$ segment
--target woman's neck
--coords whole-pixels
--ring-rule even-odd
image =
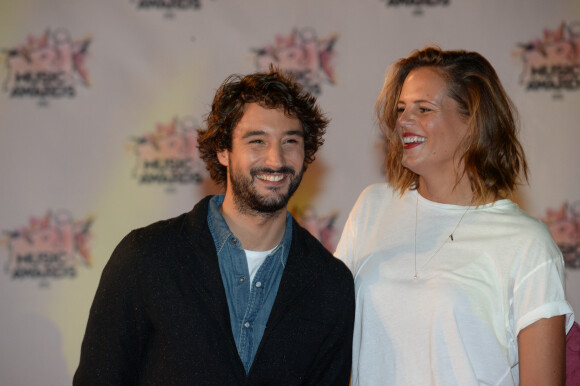
[[[421,196],[431,201],[440,203],[466,206],[473,204],[473,192],[472,192],[469,180],[466,176],[463,176],[458,183],[455,179],[449,179],[446,181],[442,181],[439,179],[428,179],[421,176],[420,175],[418,191]]]

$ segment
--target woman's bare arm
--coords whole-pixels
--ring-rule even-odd
[[[523,386],[531,385],[538,386],[544,385],[549,386],[565,385],[565,347],[566,343],[565,326],[565,315],[545,319],[541,319],[526,327],[519,333],[518,338],[520,385]]]

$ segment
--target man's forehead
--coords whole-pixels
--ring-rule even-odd
[[[295,116],[286,114],[282,107],[274,108],[270,108],[264,107],[256,103],[252,103],[245,106],[244,113],[236,125],[233,134],[235,136],[264,135],[276,132],[291,135],[303,135],[304,132],[302,122]]]

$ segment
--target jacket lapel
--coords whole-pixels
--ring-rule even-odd
[[[239,372],[245,376],[245,370],[237,352],[231,328],[228,305],[219,267],[218,259],[212,235],[207,224],[208,205],[210,197],[206,197],[198,203],[187,216],[180,231],[181,237],[185,241],[181,261],[184,270],[188,271],[188,276],[196,293],[207,305],[223,332],[224,336],[228,338],[232,349],[237,359]],[[288,309],[312,284],[318,275],[318,270],[313,260],[309,258],[311,252],[306,239],[312,237],[309,233],[298,225],[293,218],[293,229],[292,240],[287,262],[262,341],[266,339],[268,334],[286,313]]]
[[[314,281],[318,275],[318,271],[313,259],[308,259],[311,253],[305,238],[312,237],[309,233],[297,224],[293,218],[293,229],[291,246],[278,291],[267,325],[263,340],[269,332],[280,320],[286,313],[289,306],[304,294]]]
[[[219,267],[218,259],[213,238],[207,224],[208,205],[210,197],[208,196],[199,202],[187,216],[180,231],[180,235],[185,242],[185,248],[182,259],[183,268],[188,271],[188,277],[195,292],[194,296],[198,296],[205,302],[223,333],[224,338],[229,339],[231,348],[239,362],[237,366],[245,377],[245,370],[237,352],[232,332],[226,295]]]

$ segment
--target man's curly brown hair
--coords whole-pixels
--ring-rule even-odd
[[[260,72],[244,76],[236,74],[229,76],[216,91],[211,110],[206,119],[206,129],[198,129],[198,148],[212,179],[218,184],[226,186],[227,182],[227,168],[220,164],[216,154],[226,149],[232,151],[232,135],[234,129],[244,114],[245,106],[250,103],[256,103],[267,109],[282,109],[287,116],[296,118],[300,120],[304,133],[304,144],[305,148],[304,171],[309,163],[314,161],[316,152],[323,143],[323,136],[329,121],[318,107],[315,97],[302,89],[301,85],[294,81],[293,76],[284,74],[278,69],[271,66],[269,72]]]

